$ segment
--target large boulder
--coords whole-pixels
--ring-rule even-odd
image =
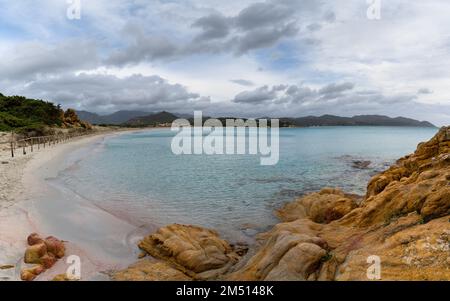
[[[242,280],[249,281],[272,280],[287,280],[285,281],[316,279],[315,272],[321,264],[322,260],[327,257],[327,251],[328,247],[325,241],[317,236],[316,226],[310,221],[304,219],[288,223],[278,224],[271,232],[261,235],[265,242],[259,250],[247,263],[244,267],[233,273],[228,278],[228,280]]]
[[[296,220],[296,219],[309,217],[312,220],[318,223],[330,223],[331,221],[339,219],[357,207],[358,196],[346,194],[339,189],[325,188],[318,192],[307,195],[291,203],[286,204],[284,207],[277,211],[277,216],[283,221],[287,222]]]
[[[223,274],[238,261],[239,256],[233,251],[233,248],[214,231],[199,227],[174,224],[161,228],[157,232],[146,237],[138,244],[140,248],[155,258],[168,262],[179,270],[195,278],[207,279]]]

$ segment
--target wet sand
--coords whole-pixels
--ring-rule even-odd
[[[64,273],[70,264],[65,261],[70,255],[78,255],[81,260],[81,275],[83,280],[108,279],[104,272],[112,269],[123,268],[135,260],[137,255],[136,242],[144,232],[132,225],[106,212],[61,186],[53,183],[52,179],[56,178],[59,172],[69,167],[74,163],[67,159],[69,154],[75,151],[81,151],[88,155],[94,143],[101,143],[103,139],[121,133],[109,133],[81,138],[34,152],[25,156],[18,154],[16,158],[10,158],[10,152],[0,151],[0,162],[9,162],[0,166],[0,265],[15,265],[14,269],[0,270],[0,280],[18,280],[20,276],[20,269],[25,265],[22,263],[24,251],[26,247],[26,238],[31,232],[36,232],[44,236],[52,235],[66,241],[67,252],[66,257],[62,259],[51,269],[39,276],[36,280],[45,280],[52,279],[55,275]]]

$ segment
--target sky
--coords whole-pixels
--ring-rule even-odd
[[[255,0],[90,0],[28,0],[12,1],[0,0],[0,93],[43,99],[76,109],[100,113],[109,113],[119,110],[167,111],[192,114],[195,109],[212,116],[269,117],[293,117],[328,114],[347,116],[366,114],[381,114],[393,117],[401,116],[430,121],[437,125],[450,125],[450,0],[413,1],[407,0]]]

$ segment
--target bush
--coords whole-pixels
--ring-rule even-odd
[[[0,93],[0,131],[6,131],[15,130],[19,133],[31,133],[44,134],[47,127],[82,127],[87,129],[91,128],[90,124],[80,121],[74,110],[69,109],[65,112],[61,109],[60,105],[55,105],[52,103],[41,100],[31,99],[21,96],[5,96]]]

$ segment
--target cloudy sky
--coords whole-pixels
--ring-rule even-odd
[[[121,110],[169,111],[189,113],[199,109],[210,115],[235,115],[245,117],[280,116],[380,114],[409,117],[431,121],[439,125],[450,123],[450,0],[415,1],[407,0],[381,0],[381,20],[370,19],[367,15],[369,5],[366,0],[238,0],[81,0],[81,19],[67,18],[68,0],[26,0],[14,1],[0,0],[0,92],[7,95],[16,94],[53,101],[69,107],[103,113]]]

